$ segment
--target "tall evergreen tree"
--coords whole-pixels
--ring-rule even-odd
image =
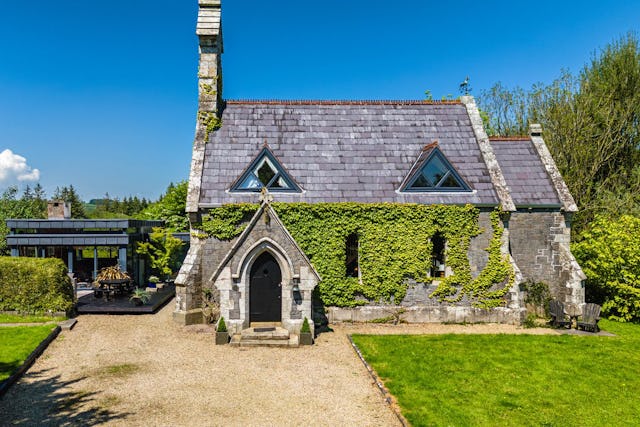
[[[63,200],[71,203],[71,214],[72,218],[87,218],[84,208],[84,205],[72,184],[67,187],[57,187],[52,198],[56,199]]]

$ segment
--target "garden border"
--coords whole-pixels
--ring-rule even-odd
[[[26,359],[24,363],[8,378],[0,384],[0,399],[2,399],[11,386],[28,370],[35,361],[44,351],[54,339],[58,336],[61,331],[61,327],[58,325],[51,332]]]
[[[357,355],[369,373],[378,389],[381,393],[386,403],[396,416],[403,427],[409,427],[410,424],[401,413],[398,405],[394,398],[386,388],[373,369],[364,358],[360,350],[353,340],[351,334],[347,334],[346,336]]]

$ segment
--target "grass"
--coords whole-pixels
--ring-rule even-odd
[[[353,335],[354,341],[396,399],[404,415],[413,426],[493,426],[504,425],[577,426],[638,425],[637,409],[640,393],[640,325],[620,324],[603,320],[600,325],[617,337],[581,336],[488,335],[392,336]]]
[[[126,363],[122,364],[110,365],[103,368],[98,372],[98,375],[107,376],[120,377],[129,375],[134,373],[140,370],[140,365]]]
[[[54,326],[50,325],[45,325],[41,326],[24,326],[0,328],[0,382],[8,378],[25,360],[38,345],[50,334]]]
[[[66,320],[65,317],[39,316],[33,316],[35,315],[28,316],[16,315],[4,314],[0,314],[0,323],[37,323],[56,322]]]

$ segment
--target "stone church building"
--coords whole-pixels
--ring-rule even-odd
[[[365,321],[396,315],[409,322],[520,322],[524,315],[523,282],[545,282],[555,298],[575,306],[584,303],[584,275],[570,251],[570,224],[577,207],[544,142],[540,126],[532,125],[529,136],[517,138],[488,138],[474,99],[466,95],[455,101],[235,101],[222,98],[222,61],[223,45],[220,0],[199,0],[197,31],[200,52],[198,117],[191,167],[187,205],[192,231],[191,247],[176,281],[177,296],[174,319],[182,324],[203,323],[203,308],[211,301],[220,311],[232,333],[238,333],[256,323],[273,322],[294,333],[299,331],[304,318],[313,321]],[[333,219],[344,205],[345,212],[366,212],[350,232],[340,236],[341,242],[309,240],[301,212],[330,212]],[[432,220],[426,235],[403,235],[397,220],[371,219],[381,212],[391,212],[397,207],[405,211],[410,230],[422,230],[420,222],[409,219],[414,211]],[[457,225],[431,215],[429,209],[453,215],[474,213],[476,231],[459,238],[451,232]],[[396,282],[374,270],[396,269],[424,264],[423,272],[412,271]],[[232,222],[228,218],[236,205],[245,211]],[[371,251],[372,242],[387,242],[383,250]],[[330,232],[321,226],[307,229],[329,236]],[[399,256],[404,249],[410,252],[409,258]],[[288,204],[300,207],[299,211],[287,209]],[[225,235],[229,223],[237,227]]]

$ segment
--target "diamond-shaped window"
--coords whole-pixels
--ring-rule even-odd
[[[273,191],[281,191],[300,192],[300,189],[291,178],[269,149],[265,147],[254,160],[232,187],[230,191],[249,191],[254,192],[261,191],[263,187]]]
[[[418,192],[437,191],[470,191],[469,187],[460,176],[439,149],[436,142],[427,146],[421,153],[418,159],[412,168],[405,182],[406,184],[402,186],[401,191],[414,191]]]

